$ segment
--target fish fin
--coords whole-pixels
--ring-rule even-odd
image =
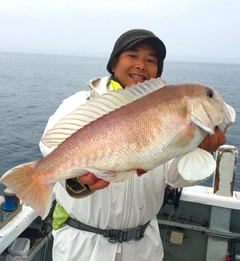
[[[179,178],[178,165],[179,160],[187,153],[185,153],[177,157],[170,161],[170,163],[168,171],[168,180],[167,180],[169,184],[175,184],[173,183],[177,182],[178,178]]]
[[[211,176],[215,170],[216,168],[216,163],[212,155],[208,152],[202,149],[198,148],[194,149],[194,150],[179,156],[175,159],[178,163],[178,172],[182,177],[183,179],[192,183],[200,182],[205,180]]]
[[[122,182],[129,179],[135,174],[136,174],[136,170],[131,170],[122,172],[108,171],[103,171],[92,169],[86,169],[87,171],[92,172],[95,176],[108,182],[119,183],[117,182]]]
[[[214,130],[216,126],[220,124],[223,120],[223,116],[222,113],[212,113],[207,109],[207,105],[203,104],[205,103],[203,101],[199,106],[199,102],[195,102],[194,98],[189,100],[190,112],[190,117],[193,122],[201,128],[210,134],[214,134]]]
[[[64,179],[68,179],[76,177],[79,177],[85,175],[89,173],[90,172],[84,169],[73,169],[71,170],[67,173],[64,174]],[[56,181],[61,181],[62,179],[62,177],[59,177],[59,180],[57,177]]]
[[[28,205],[30,206],[44,219],[47,215],[50,209],[52,201],[53,183],[47,185],[46,183],[41,175],[34,174],[33,166],[38,162],[34,160],[34,162],[23,164],[13,168],[8,171],[4,174],[0,180],[0,182],[4,184],[19,198]]]
[[[178,134],[171,140],[169,145],[174,146],[181,147],[185,147],[190,144],[194,140],[195,134],[196,129],[194,124],[192,124],[190,125],[178,132]]]
[[[157,90],[162,87],[166,86],[166,82],[160,78],[152,79],[143,83],[139,83],[127,88],[109,92],[102,95],[102,96],[92,100],[90,100],[62,118],[52,129],[47,131],[41,140],[46,146],[51,147],[55,147],[62,143],[63,141],[83,127],[107,114],[140,98],[148,94]]]

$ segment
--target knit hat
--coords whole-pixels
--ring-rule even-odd
[[[157,53],[158,65],[158,75],[162,75],[163,66],[163,62],[165,58],[166,54],[166,49],[164,43],[154,34],[150,31],[143,29],[134,29],[126,32],[121,35],[116,41],[111,54],[107,65],[107,69],[110,74],[113,74],[111,66],[112,66],[113,59],[119,55],[124,51],[131,49],[132,47],[138,43],[145,43],[152,47],[156,52]]]

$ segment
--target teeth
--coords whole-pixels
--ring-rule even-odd
[[[144,80],[144,77],[135,75],[131,75],[131,77],[139,79]]]

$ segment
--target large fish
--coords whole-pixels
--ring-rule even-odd
[[[129,177],[138,169],[148,171],[174,158],[178,165],[178,171],[183,178],[191,182],[205,179],[211,175],[215,168],[215,162],[211,154],[202,150],[198,146],[208,134],[213,134],[217,125],[221,131],[226,132],[234,121],[236,115],[234,109],[225,103],[217,92],[208,86],[197,84],[166,85],[160,78],[154,79],[120,90],[110,92],[88,102],[66,116],[44,135],[42,142],[49,147],[58,147],[47,156],[36,161],[18,166],[6,172],[0,181],[10,188],[16,195],[39,213],[42,218],[46,217],[51,204],[53,186],[57,181],[83,175],[89,172],[93,172],[99,177],[111,181],[122,181]]]

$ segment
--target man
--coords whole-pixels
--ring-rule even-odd
[[[128,180],[120,183],[110,183],[98,179],[92,172],[79,178],[67,180],[66,182],[56,183],[55,192],[57,203],[54,213],[54,229],[53,234],[54,238],[53,255],[53,261],[67,260],[72,261],[86,261],[111,260],[138,261],[149,260],[153,261],[162,260],[163,256],[163,250],[156,216],[163,202],[165,183],[169,182],[168,169],[170,163],[166,163],[154,169],[143,175],[143,171],[138,173]],[[80,105],[106,92],[117,89],[158,77],[162,74],[163,64],[166,54],[166,48],[162,41],[150,31],[138,29],[125,32],[117,39],[107,65],[108,70],[111,76],[91,80],[89,84],[91,92],[81,91],[63,101],[61,105],[53,116],[49,120],[45,132],[53,127],[60,119]],[[216,129],[215,134],[206,138],[199,147],[212,152],[225,142],[225,135]],[[174,178],[174,186],[191,185],[179,177]],[[48,154],[51,150],[40,143],[40,147],[44,156]]]

